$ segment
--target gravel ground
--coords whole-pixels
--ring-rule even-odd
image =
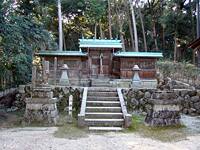
[[[53,135],[57,128],[55,127],[48,127],[43,128],[33,127],[25,128],[1,129],[0,132],[0,150],[200,150],[200,133],[194,136],[190,136],[180,141],[172,142],[163,142],[149,138],[145,138],[137,134],[133,133],[111,133],[113,132],[103,134],[99,134],[89,133],[85,138],[71,139],[57,138]]]

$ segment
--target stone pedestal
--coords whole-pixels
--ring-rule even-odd
[[[146,125],[155,126],[169,126],[180,125],[180,117],[181,119],[180,112],[179,103],[176,99],[176,95],[172,92],[155,92],[153,95],[151,100],[150,101],[150,102],[153,106],[153,110],[148,112],[146,113],[148,113],[145,119],[145,122],[148,124]]]
[[[26,104],[25,119],[28,123],[35,122],[39,122],[49,124],[57,124],[58,116],[58,112],[56,102],[57,102],[57,98],[53,98],[53,92],[52,92],[50,87],[37,87],[33,88],[31,97],[26,99]]]

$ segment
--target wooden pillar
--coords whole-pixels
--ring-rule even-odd
[[[53,84],[56,85],[57,75],[57,57],[54,57],[54,71],[53,80]]]
[[[92,62],[90,52],[88,47],[88,51],[87,49],[88,53],[88,69],[89,67],[88,73],[90,78],[91,78],[92,70]]]

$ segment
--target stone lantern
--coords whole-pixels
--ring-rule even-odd
[[[139,76],[139,71],[141,70],[138,65],[134,65],[133,70],[133,74],[132,83],[132,87],[135,88],[141,88],[141,80]]]
[[[61,67],[62,72],[60,80],[60,84],[63,85],[69,85],[68,71],[69,68],[68,68],[67,64],[64,64],[62,68]]]

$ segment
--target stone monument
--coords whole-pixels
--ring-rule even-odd
[[[68,68],[67,64],[64,64],[62,68],[61,67],[62,72],[60,80],[60,84],[63,85],[69,85],[68,71],[69,68]]]

